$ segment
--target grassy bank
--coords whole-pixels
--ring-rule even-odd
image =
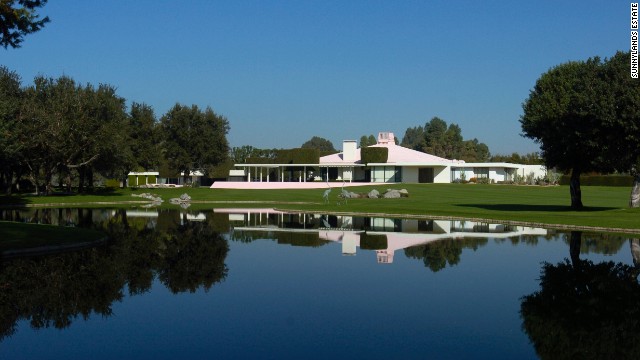
[[[443,216],[529,222],[534,223],[629,229],[640,230],[640,209],[628,209],[629,188],[591,186],[582,188],[585,210],[575,212],[569,208],[569,189],[565,186],[544,187],[530,186],[452,184],[399,184],[348,188],[352,192],[365,193],[373,189],[383,192],[388,188],[406,188],[410,194],[409,198],[393,199],[349,199],[347,204],[338,204],[339,189],[332,189],[329,205],[322,202],[323,189],[307,190],[214,190],[206,188],[186,189],[123,189],[108,193],[84,195],[39,197],[33,196],[15,196],[1,200],[4,205],[45,206],[75,206],[121,204],[144,200],[131,195],[148,192],[161,196],[165,201],[164,207],[176,207],[167,203],[168,199],[186,192],[192,197],[193,203],[190,209],[210,209],[216,207],[272,207],[283,209],[330,212],[354,212],[372,214]]]

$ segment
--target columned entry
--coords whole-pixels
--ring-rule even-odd
[[[419,168],[418,178],[418,182],[421,183],[434,183],[434,169],[432,168]]]

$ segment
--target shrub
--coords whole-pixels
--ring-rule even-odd
[[[580,177],[580,184],[583,186],[608,186],[627,187],[631,187],[633,184],[633,177],[626,175],[585,175]],[[570,179],[570,175],[561,175],[559,183],[561,185],[569,185]]]
[[[386,163],[388,159],[388,148],[384,147],[366,147],[361,149],[361,161],[363,164],[376,163]]]
[[[105,183],[105,187],[108,188],[119,188],[120,186],[120,181],[116,179],[106,179]]]
[[[372,235],[365,233],[360,235],[360,248],[370,250],[378,250],[387,249],[388,245],[386,235]]]
[[[468,182],[471,183],[475,183],[477,182],[477,178],[475,177],[471,177],[473,178],[470,178]]]

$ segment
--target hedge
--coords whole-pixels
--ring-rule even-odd
[[[361,149],[361,161],[363,164],[376,163],[386,163],[388,159],[388,148],[384,147],[366,147]]]
[[[387,236],[385,235],[372,235],[365,233],[360,235],[360,248],[364,250],[380,250],[387,249],[388,245]]]
[[[585,175],[580,177],[580,186],[607,186],[630,187],[633,185],[633,176],[617,175]],[[558,184],[563,185],[569,185],[570,181],[570,175],[562,175]]]

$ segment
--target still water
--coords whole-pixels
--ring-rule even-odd
[[[286,214],[266,209],[218,209],[200,212],[143,210],[81,209],[50,209],[25,211],[0,210],[0,219],[95,228],[108,233],[109,241],[89,248],[33,257],[4,258],[0,264],[0,359],[239,359],[243,358],[286,359],[366,358],[371,359],[439,359],[640,358],[640,292],[638,282],[639,240],[628,236],[557,231],[516,226],[444,220],[411,220],[306,214]]]

